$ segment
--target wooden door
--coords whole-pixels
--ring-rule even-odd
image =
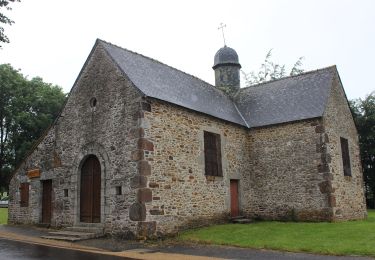
[[[42,223],[49,224],[51,223],[52,213],[52,180],[45,180],[43,181],[42,182]]]
[[[230,180],[230,189],[231,207],[231,217],[235,217],[239,216],[239,211],[238,194],[238,180]]]
[[[95,155],[90,155],[85,161],[82,167],[81,172],[81,179],[80,202],[80,221],[90,223],[100,223],[100,217],[101,209],[100,211],[101,183],[101,174],[100,163]]]

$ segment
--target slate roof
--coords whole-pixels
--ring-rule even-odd
[[[295,76],[288,77],[254,86],[243,88],[236,94],[235,101],[240,111],[250,127],[257,127],[282,123],[319,117],[323,115],[328,98],[334,75],[336,71],[336,66],[308,72]]]
[[[239,113],[235,105],[231,99],[221,91],[209,84],[193,76],[166,65],[157,61],[136,53],[99,40],[100,43],[122,71],[144,95],[165,101],[196,111],[200,112],[234,123],[245,126],[247,125]]]
[[[333,78],[337,68],[334,66],[289,77],[241,89],[232,100],[220,90],[208,83],[174,68],[152,59],[106,42],[99,40],[98,41],[121,70],[144,95],[171,103],[227,121],[247,127],[258,127],[306,119],[323,116]]]

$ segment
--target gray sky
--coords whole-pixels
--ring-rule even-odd
[[[6,33],[11,40],[11,44],[4,44],[0,52],[0,63],[9,63],[30,77],[39,76],[46,81],[63,86],[65,93],[70,90],[96,39],[99,38],[117,45],[150,57],[214,84],[213,61],[214,54],[223,44],[221,32],[217,29],[221,21],[227,25],[225,32],[228,46],[233,48],[238,52],[243,71],[247,72],[258,69],[268,50],[273,49],[273,61],[291,67],[300,55],[305,57],[303,68],[308,71],[336,64],[349,99],[364,97],[375,89],[372,76],[374,72],[375,50],[375,1],[355,0],[319,0],[309,1],[295,0],[255,1],[243,0],[182,1],[108,0],[104,1],[88,0],[66,0],[62,1],[40,0],[21,0],[23,2],[12,4],[13,10],[7,13],[16,23],[9,27],[5,27]]]

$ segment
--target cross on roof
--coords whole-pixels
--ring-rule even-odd
[[[220,30],[222,30],[223,39],[224,43],[224,46],[226,46],[225,37],[224,33],[224,29],[226,26],[226,24],[220,23],[220,27],[219,25],[218,30],[222,29]]]

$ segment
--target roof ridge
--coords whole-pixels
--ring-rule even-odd
[[[267,81],[259,83],[249,86],[242,88],[240,88],[240,90],[244,90],[250,88],[261,86],[269,83],[279,81],[281,80],[293,78],[310,74],[325,70],[332,69],[332,68],[336,68],[336,65],[333,65],[317,69],[304,72],[301,73],[296,75],[291,75],[280,78]]]
[[[217,88],[213,85],[191,74],[185,72],[181,70],[169,65],[157,60],[139,53],[128,49],[117,45],[103,40],[98,38],[97,40],[121,49],[129,52],[140,56],[142,57],[158,63],[165,66],[182,73],[193,78],[201,81],[206,84],[212,88],[216,91],[227,96],[223,91]]]

